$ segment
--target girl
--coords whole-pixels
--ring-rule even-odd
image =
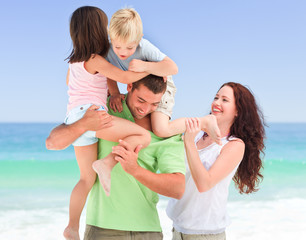
[[[186,174],[186,189],[183,197],[179,200],[170,199],[167,209],[168,216],[173,220],[173,240],[177,240],[186,239],[190,240],[197,239],[207,239],[222,240],[226,239],[225,234],[225,229],[229,224],[230,220],[226,212],[226,206],[229,187],[232,177],[240,193],[249,193],[257,191],[256,187],[263,177],[260,172],[262,165],[262,161],[260,155],[264,149],[264,145],[263,141],[265,134],[263,123],[263,117],[258,108],[252,93],[245,87],[237,83],[230,82],[225,84],[220,88],[213,101],[211,107],[211,114],[216,117],[221,134],[222,140],[222,145],[220,146],[213,142],[210,136],[203,132],[200,132],[200,120],[195,118],[186,120],[186,131],[184,139],[187,160],[189,167]]]
[[[108,88],[107,83],[107,78],[127,84],[139,80],[148,74],[120,70],[105,60],[109,47],[109,43],[107,31],[108,20],[106,14],[100,9],[95,7],[85,6],[77,9],[72,15],[70,22],[70,33],[73,44],[73,49],[69,57],[69,68],[67,76],[68,91],[69,99],[67,116],[65,120],[65,124],[70,124],[82,118],[88,108],[104,111],[107,111],[106,101]],[[105,191],[106,195],[110,195],[110,174],[111,170],[117,162],[111,153],[106,158],[97,161],[97,144],[98,138],[116,142],[120,139],[130,142],[134,148],[140,144],[145,147],[150,143],[150,134],[146,130],[131,122],[117,117],[113,117],[111,127],[104,128],[96,132],[89,131],[84,134],[73,143],[77,160],[80,170],[80,179],[74,188],[71,195],[69,211],[69,223],[64,232],[65,239],[79,239],[79,219],[88,194],[96,179],[96,170],[100,181]]]

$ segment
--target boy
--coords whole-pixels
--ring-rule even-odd
[[[111,42],[111,46],[107,58],[109,62],[123,70],[128,70],[136,72],[145,72],[159,76],[167,76],[167,89],[157,109],[151,114],[152,128],[154,134],[160,137],[168,137],[185,132],[185,118],[176,119],[170,122],[172,111],[174,104],[174,97],[176,89],[171,75],[177,74],[178,70],[177,65],[167,56],[147,40],[143,38],[143,30],[141,18],[137,12],[131,8],[123,8],[114,13],[110,21],[109,28],[109,34]],[[108,82],[110,96],[110,106],[114,111],[118,110],[120,112],[122,109],[122,101],[123,97],[120,93],[116,82],[109,79]],[[210,129],[204,129],[211,135],[213,139],[219,142],[219,131],[215,119],[211,116],[200,117],[202,125],[209,126]],[[137,114],[141,115],[144,113],[139,110]]]

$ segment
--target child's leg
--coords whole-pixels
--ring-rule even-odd
[[[64,237],[67,239],[79,240],[79,222],[82,211],[86,201],[87,196],[93,185],[96,179],[96,174],[92,168],[92,164],[97,158],[97,143],[91,145],[85,146],[74,146],[76,157],[80,171],[80,179],[74,188],[71,194],[69,210],[69,222],[64,232]]]
[[[169,121],[169,117],[165,114],[159,111],[154,111],[151,115],[152,128],[155,135],[159,136],[160,137],[169,137],[178,134],[184,133],[186,130],[186,126],[185,124],[186,118],[182,118],[176,119],[172,121]],[[220,144],[220,130],[219,130],[215,116],[211,115],[207,115],[199,118],[201,122],[201,129],[207,133],[213,140],[219,144]]]
[[[185,127],[185,118],[182,118],[174,120],[170,122],[170,120],[172,113],[173,108],[175,104],[175,98],[176,88],[173,81],[172,76],[168,76],[167,79],[167,88],[155,112],[151,113],[151,119],[152,127],[154,134],[160,137],[168,137],[185,132],[186,128]]]
[[[152,129],[155,135],[159,137],[168,137],[180,134],[186,131],[186,129],[185,122],[186,118],[181,118],[170,121],[170,120],[169,116],[160,111],[156,111],[152,113],[151,114],[151,119]]]
[[[199,118],[201,122],[201,129],[207,133],[217,144],[221,145],[221,135],[217,122],[216,117],[213,115],[207,115],[203,117],[201,117]]]
[[[113,117],[112,126],[98,131],[96,134],[97,137],[110,141],[117,142],[121,139],[127,142],[134,148],[136,148],[136,146],[141,144],[144,148],[149,145],[151,137],[149,132],[143,128],[132,122],[118,117]],[[109,155],[102,159],[98,160],[93,163],[93,168],[97,173],[99,177],[100,182],[103,187],[107,196],[110,192],[110,176],[112,168],[118,163],[114,160],[114,156],[111,152]]]

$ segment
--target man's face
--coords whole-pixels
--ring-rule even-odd
[[[113,50],[118,57],[122,60],[125,60],[135,53],[136,49],[138,45],[138,43],[134,42],[129,43],[127,42],[121,41],[117,39],[112,39],[111,42],[112,42],[112,46]]]
[[[163,95],[163,93],[161,93],[155,94],[142,84],[137,88],[132,91],[132,84],[128,84],[127,88],[128,92],[127,101],[128,106],[132,114],[135,119],[141,119],[156,110],[157,106],[158,106]]]

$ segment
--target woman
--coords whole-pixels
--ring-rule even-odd
[[[251,92],[245,87],[238,83],[230,82],[221,86],[214,99],[211,106],[211,114],[216,117],[221,132],[222,142],[222,146],[218,145],[205,133],[201,131],[199,119],[194,118],[186,120],[186,132],[184,138],[185,147],[188,164],[186,176],[186,189],[183,197],[179,200],[171,199],[168,204],[167,211],[168,216],[173,220],[173,240],[198,239],[212,239],[217,240],[226,239],[225,234],[225,228],[229,225],[230,221],[226,211],[226,207],[230,182],[233,179],[240,193],[249,193],[257,191],[257,186],[263,177],[260,172],[263,164],[259,154],[263,153],[264,145],[263,141],[265,136],[263,116],[259,109]]]

